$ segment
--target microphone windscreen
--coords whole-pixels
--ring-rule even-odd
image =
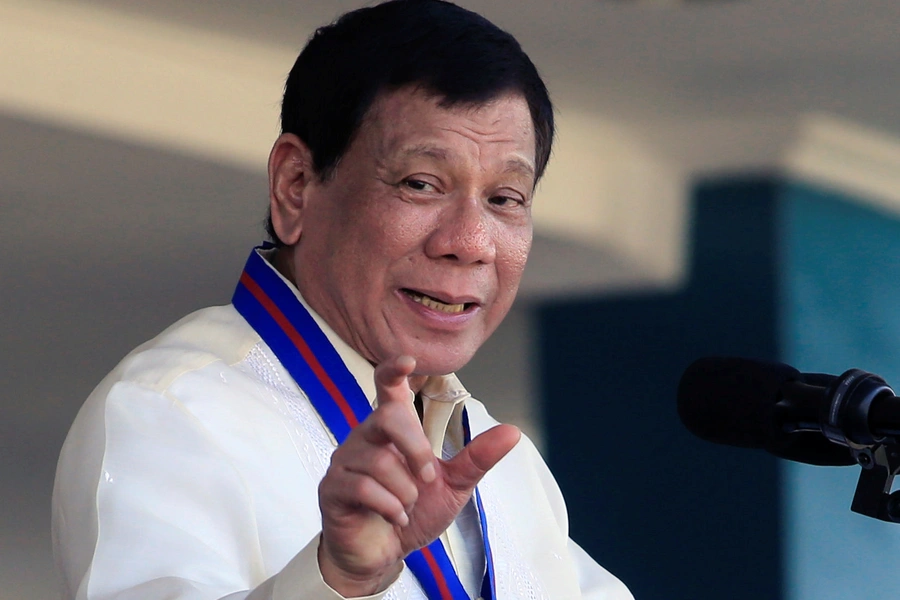
[[[800,377],[799,371],[783,364],[763,362],[740,358],[722,357],[699,358],[686,369],[679,383],[677,400],[679,416],[686,427],[698,437],[712,442],[751,448],[764,448],[775,433],[774,406],[780,399],[780,388],[786,382]]]
[[[678,387],[678,414],[687,429],[704,440],[727,445],[764,449],[781,458],[817,465],[839,466],[857,464],[848,448],[831,442],[819,431],[786,431],[776,415],[776,404],[782,400],[785,384],[792,382],[819,383],[824,375],[810,375],[816,381],[807,381],[804,374],[785,364],[730,357],[710,357],[697,360],[685,370]]]

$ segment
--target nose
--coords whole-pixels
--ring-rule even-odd
[[[495,233],[485,205],[478,197],[469,197],[443,209],[437,219],[435,225],[426,242],[425,252],[430,258],[445,259],[464,265],[480,263],[492,263],[496,256]]]

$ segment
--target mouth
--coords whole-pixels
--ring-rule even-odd
[[[404,288],[401,291],[412,300],[428,308],[441,312],[449,314],[460,314],[476,304],[474,302],[454,303],[450,303],[416,291]]]

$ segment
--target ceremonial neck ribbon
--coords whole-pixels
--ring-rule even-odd
[[[264,244],[251,252],[232,299],[233,305],[270,348],[306,395],[339,444],[343,443],[353,428],[364,420],[373,410],[356,380],[324,333],[291,289],[257,251],[272,247]],[[420,583],[429,600],[469,600],[441,541],[437,540],[406,557],[405,562]],[[494,569],[485,516],[480,495],[476,489],[475,498],[480,520],[486,560],[486,570],[480,594],[484,600],[493,600],[496,596]],[[464,409],[463,418],[465,442],[471,441],[468,417]]]

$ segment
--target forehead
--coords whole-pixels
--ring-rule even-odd
[[[403,88],[379,95],[373,103],[359,131],[360,137],[366,137],[382,156],[433,143],[450,145],[489,144],[511,153],[522,154],[533,170],[535,159],[535,132],[527,102],[521,94],[515,93],[502,94],[483,103],[461,103],[443,107],[441,97],[416,88]]]

